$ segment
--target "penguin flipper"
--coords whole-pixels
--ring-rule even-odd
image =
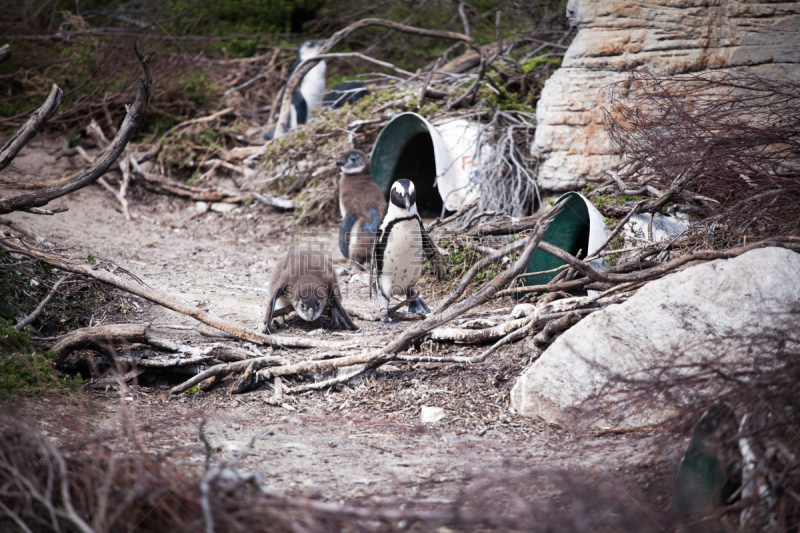
[[[331,316],[332,322],[336,323],[340,320],[344,321],[348,328],[355,330],[359,329],[353,322],[341,304],[337,295],[335,293],[331,295],[331,298],[333,305],[331,309]],[[337,317],[333,315],[340,315]]]
[[[356,216],[349,213],[346,213],[342,221],[339,234],[339,244],[341,253],[344,257],[349,259],[349,234],[351,231],[357,220]]]
[[[267,311],[266,318],[265,329],[268,334],[271,334],[269,329],[275,314],[275,306],[279,297],[284,293],[284,288],[280,287],[275,291],[271,300]]]
[[[423,243],[423,248],[426,258],[430,263],[437,280],[440,281],[444,278],[444,267],[442,259],[432,239],[422,223],[421,219],[418,218],[420,233]]]
[[[370,222],[362,221],[362,231],[371,237],[374,237],[377,233],[379,226],[381,217],[379,215],[377,207],[370,207],[368,210],[372,218]]]

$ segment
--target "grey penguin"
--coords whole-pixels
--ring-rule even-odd
[[[264,331],[267,333],[274,317],[285,314],[294,310],[303,319],[310,322],[317,320],[326,308],[330,310],[330,327],[337,329],[349,328],[354,330],[358,329],[341,305],[341,292],[331,259],[328,255],[318,250],[303,250],[291,249],[276,266],[270,279],[269,290],[270,300],[266,311]]]
[[[380,225],[373,252],[373,263],[376,269],[377,277],[376,283],[381,312],[381,327],[394,327],[388,309],[392,296],[403,296],[407,299],[414,298],[408,305],[409,313],[427,316],[431,311],[419,296],[415,297],[414,286],[421,276],[423,266],[427,258],[438,281],[444,277],[444,266],[441,258],[417,211],[415,186],[410,180],[402,179],[393,183],[390,193],[390,199],[386,206]]]
[[[361,150],[349,150],[335,163],[340,167],[342,175],[339,186],[339,203],[342,220],[339,235],[339,244],[342,255],[365,269],[368,267],[375,238],[386,203],[379,186],[373,181],[369,159]]]
[[[295,129],[300,124],[305,124],[310,117],[310,113],[322,106],[326,84],[326,64],[324,60],[318,62],[304,77],[299,86],[292,95],[289,123],[289,130]],[[319,54],[320,49],[325,41],[317,41],[311,40],[303,43],[298,50],[298,55],[287,76],[287,83],[293,73],[304,60],[314,57]],[[272,139],[274,135],[274,129],[264,134],[265,139]],[[286,88],[285,83],[277,102],[281,102]]]

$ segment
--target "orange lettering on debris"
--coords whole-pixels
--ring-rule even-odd
[[[474,168],[480,166],[474,162],[471,157],[471,156],[466,155],[468,156],[463,156],[461,157],[462,163],[462,170],[465,170],[468,164],[470,164],[470,166]]]

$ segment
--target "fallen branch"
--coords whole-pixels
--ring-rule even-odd
[[[317,382],[309,383],[290,388],[285,388],[286,392],[293,393],[298,393],[313,390],[318,390],[333,386],[347,382],[361,374],[369,372],[380,366],[380,363],[374,363],[361,366],[348,373],[325,380]]]
[[[74,277],[69,275],[64,275],[56,282],[48,294],[40,303],[33,312],[13,326],[14,329],[20,330],[33,322],[43,311],[46,306],[50,301],[64,282]]]
[[[504,257],[521,249],[527,245],[526,241],[521,240],[512,243],[499,250],[494,253],[483,258],[472,266],[451,291],[439,304],[434,312],[439,314],[448,307],[460,297],[480,271],[491,264],[502,259]]]
[[[27,121],[5,144],[0,150],[0,171],[7,167],[20,151],[40,130],[44,125],[53,115],[60,105],[63,92],[56,84],[53,84],[49,95],[41,107],[34,112]],[[1,211],[4,213],[11,211]]]
[[[407,77],[411,77],[415,74],[401,69],[390,63],[379,60],[357,52],[351,52],[349,53],[329,53],[321,54],[315,57],[322,60],[329,59],[337,59],[356,58],[375,65],[392,70],[397,73]]]
[[[234,323],[210,314],[197,307],[193,307],[178,301],[156,290],[125,279],[106,271],[93,268],[89,265],[81,263],[71,263],[56,255],[29,248],[22,249],[3,241],[1,246],[10,252],[26,254],[57,268],[66,271],[85,275],[139,296],[159,305],[188,316],[235,337],[258,344],[265,344],[279,347],[343,349],[347,343],[325,341],[303,338],[286,337],[262,334],[247,330]]]
[[[587,262],[597,258],[604,249],[617,235],[628,221],[640,208],[646,201],[643,200],[637,203],[617,225],[601,244],[593,253],[590,257],[586,258]]]
[[[115,138],[94,164],[74,177],[61,183],[30,193],[6,199],[0,201],[0,214],[31,208],[41,207],[53,200],[82,188],[92,183],[102,176],[117,159],[125,148],[142,118],[152,95],[153,80],[149,65],[150,56],[142,56],[135,44],[134,49],[144,71],[144,78],[137,79],[137,94],[134,104],[130,106],[122,125]]]
[[[183,383],[171,389],[171,394],[178,394],[187,390],[193,386],[215,376],[221,378],[236,372],[245,370],[248,366],[253,365],[253,369],[256,370],[275,364],[286,365],[285,359],[277,356],[265,356],[265,357],[249,359],[244,361],[230,363],[222,365],[216,365],[200,373]]]
[[[260,202],[266,205],[280,209],[287,210],[292,210],[295,208],[294,204],[292,200],[286,199],[277,198],[260,193],[252,192],[251,194]]]
[[[582,317],[576,312],[574,312],[560,318],[549,321],[543,330],[536,335],[533,340],[535,345],[539,348],[543,348],[553,340],[559,334],[576,324]]]
[[[136,181],[149,190],[161,194],[170,194],[196,201],[215,202],[238,203],[247,200],[250,196],[250,194],[243,195],[214,188],[205,188],[190,186],[180,182],[149,173],[143,170],[135,158],[130,158],[133,167],[134,177],[137,177]]]
[[[477,292],[461,302],[440,313],[435,313],[424,321],[406,330],[382,350],[375,350],[341,358],[319,361],[309,361],[258,371],[262,378],[295,374],[313,371],[326,370],[367,363],[378,366],[394,358],[396,354],[407,347],[409,343],[458,316],[492,299],[499,290],[513,281],[525,268],[548,228],[553,218],[562,208],[558,204],[542,217],[527,240],[525,248],[516,262],[507,270],[498,275]]]
[[[511,235],[532,229],[538,221],[541,215],[536,214],[515,220],[503,220],[486,222],[477,226],[466,233],[466,236],[475,237],[481,237],[493,235]]]
[[[233,108],[229,107],[207,116],[193,119],[183,122],[172,127],[164,133],[154,145],[144,154],[136,159],[137,164],[141,164],[156,156],[160,151],[164,140],[176,131],[185,127],[196,124],[204,123],[212,121],[233,111]]]
[[[716,250],[689,252],[671,261],[657,266],[631,273],[611,273],[598,270],[590,264],[575,257],[557,247],[545,242],[540,243],[540,249],[568,264],[582,274],[596,281],[616,283],[650,280],[661,276],[685,264],[695,261],[706,261],[718,259],[729,259],[740,255],[754,249],[770,246],[777,246],[800,251],[800,237],[776,237],[744,246],[725,250]]]
[[[476,199],[466,205],[462,206],[456,213],[442,220],[438,218],[433,222],[429,226],[427,229],[429,233],[435,228],[437,227],[446,225],[460,217],[472,209],[478,206],[480,200]]]
[[[449,328],[437,328],[431,332],[431,339],[435,341],[451,341],[464,344],[478,344],[499,339],[520,328],[526,325],[532,320],[539,323],[550,320],[553,320],[569,314],[573,314],[580,311],[585,312],[593,312],[595,309],[590,310],[568,311],[548,314],[538,317],[538,313],[534,313],[523,318],[512,320],[490,328],[479,329]]]
[[[56,354],[55,365],[60,367],[72,351],[91,347],[103,348],[109,345],[116,346],[137,343],[147,343],[147,324],[115,324],[82,328],[69,332],[50,348]]]

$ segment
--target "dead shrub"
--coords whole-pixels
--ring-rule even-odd
[[[605,110],[606,129],[626,162],[618,169],[623,178],[635,178],[639,186],[652,185],[666,190],[679,183],[686,194],[674,201],[694,204],[692,211],[699,215],[706,232],[706,244],[717,249],[780,235],[797,234],[800,227],[800,82],[788,79],[774,80],[743,72],[707,73],[681,77],[661,76],[642,69],[633,72],[629,78],[608,88],[609,105]]]

